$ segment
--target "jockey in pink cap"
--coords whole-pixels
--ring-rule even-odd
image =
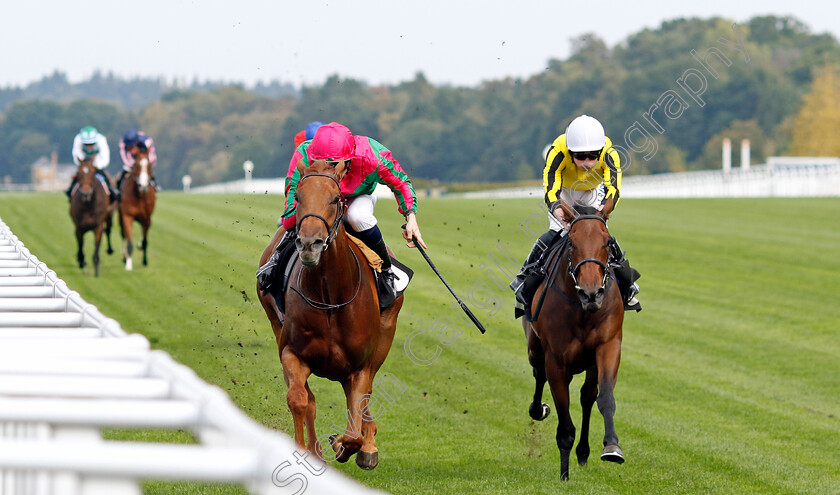
[[[285,189],[286,197],[282,223],[286,230],[293,230],[296,224],[294,196],[300,176],[296,166],[300,160],[308,167],[313,160],[324,160],[332,162],[350,161],[348,171],[340,182],[341,190],[348,203],[344,219],[345,228],[353,235],[361,240],[383,259],[382,274],[390,294],[383,296],[382,307],[389,306],[395,296],[394,277],[386,245],[374,214],[376,198],[373,194],[377,184],[383,184],[390,188],[396,198],[399,212],[407,218],[403,236],[409,247],[414,247],[412,239],[416,237],[421,246],[425,247],[416,218],[417,203],[416,196],[409,178],[397,161],[383,145],[370,137],[354,135],[346,126],[333,122],[319,127],[312,139],[304,142],[297,147],[290,162]]]

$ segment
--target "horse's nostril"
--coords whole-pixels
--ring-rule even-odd
[[[297,250],[301,250],[303,247],[303,243],[301,239],[300,238],[296,238],[294,242]]]

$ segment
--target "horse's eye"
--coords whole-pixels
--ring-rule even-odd
[[[339,202],[340,204],[341,198],[342,197],[338,196],[337,197],[333,199],[332,204],[336,204],[336,206]]]

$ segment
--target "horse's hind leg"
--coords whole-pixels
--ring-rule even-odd
[[[585,380],[580,392],[580,401],[582,408],[582,418],[580,439],[576,448],[576,453],[579,465],[586,465],[590,454],[589,435],[591,413],[594,402],[595,403],[598,391],[597,386],[597,369],[593,367],[586,371]]]
[[[150,227],[151,219],[147,219],[142,225],[142,229],[143,237],[140,244],[143,254],[143,265],[146,266],[148,265],[147,258],[148,236],[148,232]]]
[[[542,402],[542,395],[546,381],[544,355],[544,351],[540,341],[530,323],[523,318],[523,326],[526,335],[528,346],[528,359],[533,369],[533,373],[535,380],[535,388],[533,400],[529,407],[529,414],[532,419],[539,421],[543,420],[550,414],[550,408],[548,404]]]
[[[311,373],[309,367],[294,354],[287,346],[281,353],[281,361],[283,368],[284,376],[289,388],[287,395],[287,403],[293,417],[296,442],[301,449],[306,449],[304,434],[304,428],[310,407],[310,398],[311,390],[308,389],[307,380]],[[314,404],[314,396],[312,400]]]
[[[618,444],[619,443],[614,424],[615,402],[613,391],[615,386],[620,358],[620,339],[614,339],[599,347],[596,352],[596,359],[598,371],[598,390],[597,403],[605,423],[604,448],[601,460],[619,463],[623,463],[625,459],[622,451]]]

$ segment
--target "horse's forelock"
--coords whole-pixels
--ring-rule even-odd
[[[575,205],[575,210],[578,214],[583,215],[597,215],[598,211],[596,207],[585,205]]]

